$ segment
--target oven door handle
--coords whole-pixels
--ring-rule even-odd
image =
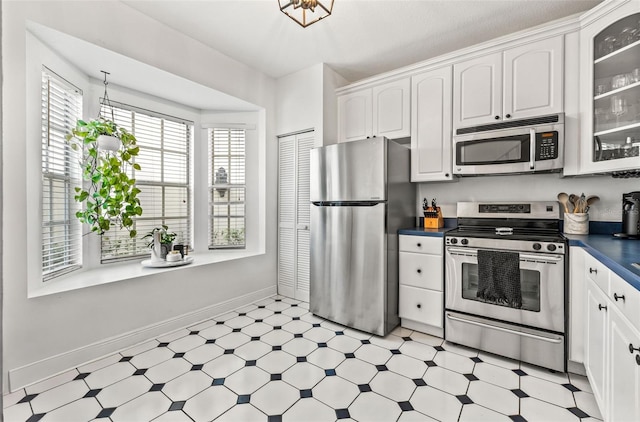
[[[560,255],[551,255],[541,254],[537,255],[533,254],[519,253],[520,259],[537,260],[543,260],[548,261],[559,262],[564,258]],[[477,249],[468,249],[462,248],[448,247],[447,252],[455,253],[470,256],[477,256]]]
[[[475,321],[457,317],[447,313],[447,318],[459,322],[466,323],[486,328],[504,332],[521,336],[527,337],[552,343],[557,344],[561,343],[563,340],[560,338],[550,338],[546,337],[518,331],[512,330],[505,328],[482,323]]]
[[[536,133],[535,129],[531,128],[530,131],[530,169],[533,170],[535,169],[535,161],[536,139]]]

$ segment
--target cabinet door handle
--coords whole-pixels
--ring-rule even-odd
[[[607,306],[604,306],[601,304],[598,305],[599,310],[607,310]]]
[[[592,268],[589,268],[589,273],[593,273],[597,274],[597,267],[596,269]]]
[[[629,346],[629,352],[632,353],[635,351],[636,351],[640,352],[640,347],[636,348],[634,348],[632,343],[630,343]]]
[[[419,302],[417,305],[418,310],[419,309],[421,308],[421,304]]]
[[[637,365],[639,365],[640,367],[640,354],[638,356],[637,354],[635,358]]]
[[[615,292],[614,294],[614,298],[617,302],[620,298],[624,303],[625,301],[625,295],[622,295],[618,296]]]
[[[498,120],[501,118],[498,116],[493,117],[496,119],[494,120]]]
[[[506,117],[507,118],[511,118],[511,115],[510,114],[506,114],[505,118]]]
[[[422,270],[421,269],[417,269],[417,273],[420,274],[421,274]]]

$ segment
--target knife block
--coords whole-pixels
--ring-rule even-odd
[[[440,228],[444,227],[444,221],[442,213],[440,207],[429,207],[424,210],[424,228]]]

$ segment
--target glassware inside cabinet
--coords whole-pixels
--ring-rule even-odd
[[[594,113],[593,126],[594,136],[593,161],[613,160],[639,156],[640,144],[640,12],[620,20],[607,27],[594,38],[594,64],[593,107]]]

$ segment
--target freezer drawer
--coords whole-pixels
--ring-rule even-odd
[[[386,203],[379,203],[366,206],[324,206],[312,205],[311,214],[311,261],[310,310],[317,315],[347,326],[378,335],[384,335],[398,324],[397,309],[397,276],[390,280],[387,276],[387,238],[385,229]]]

